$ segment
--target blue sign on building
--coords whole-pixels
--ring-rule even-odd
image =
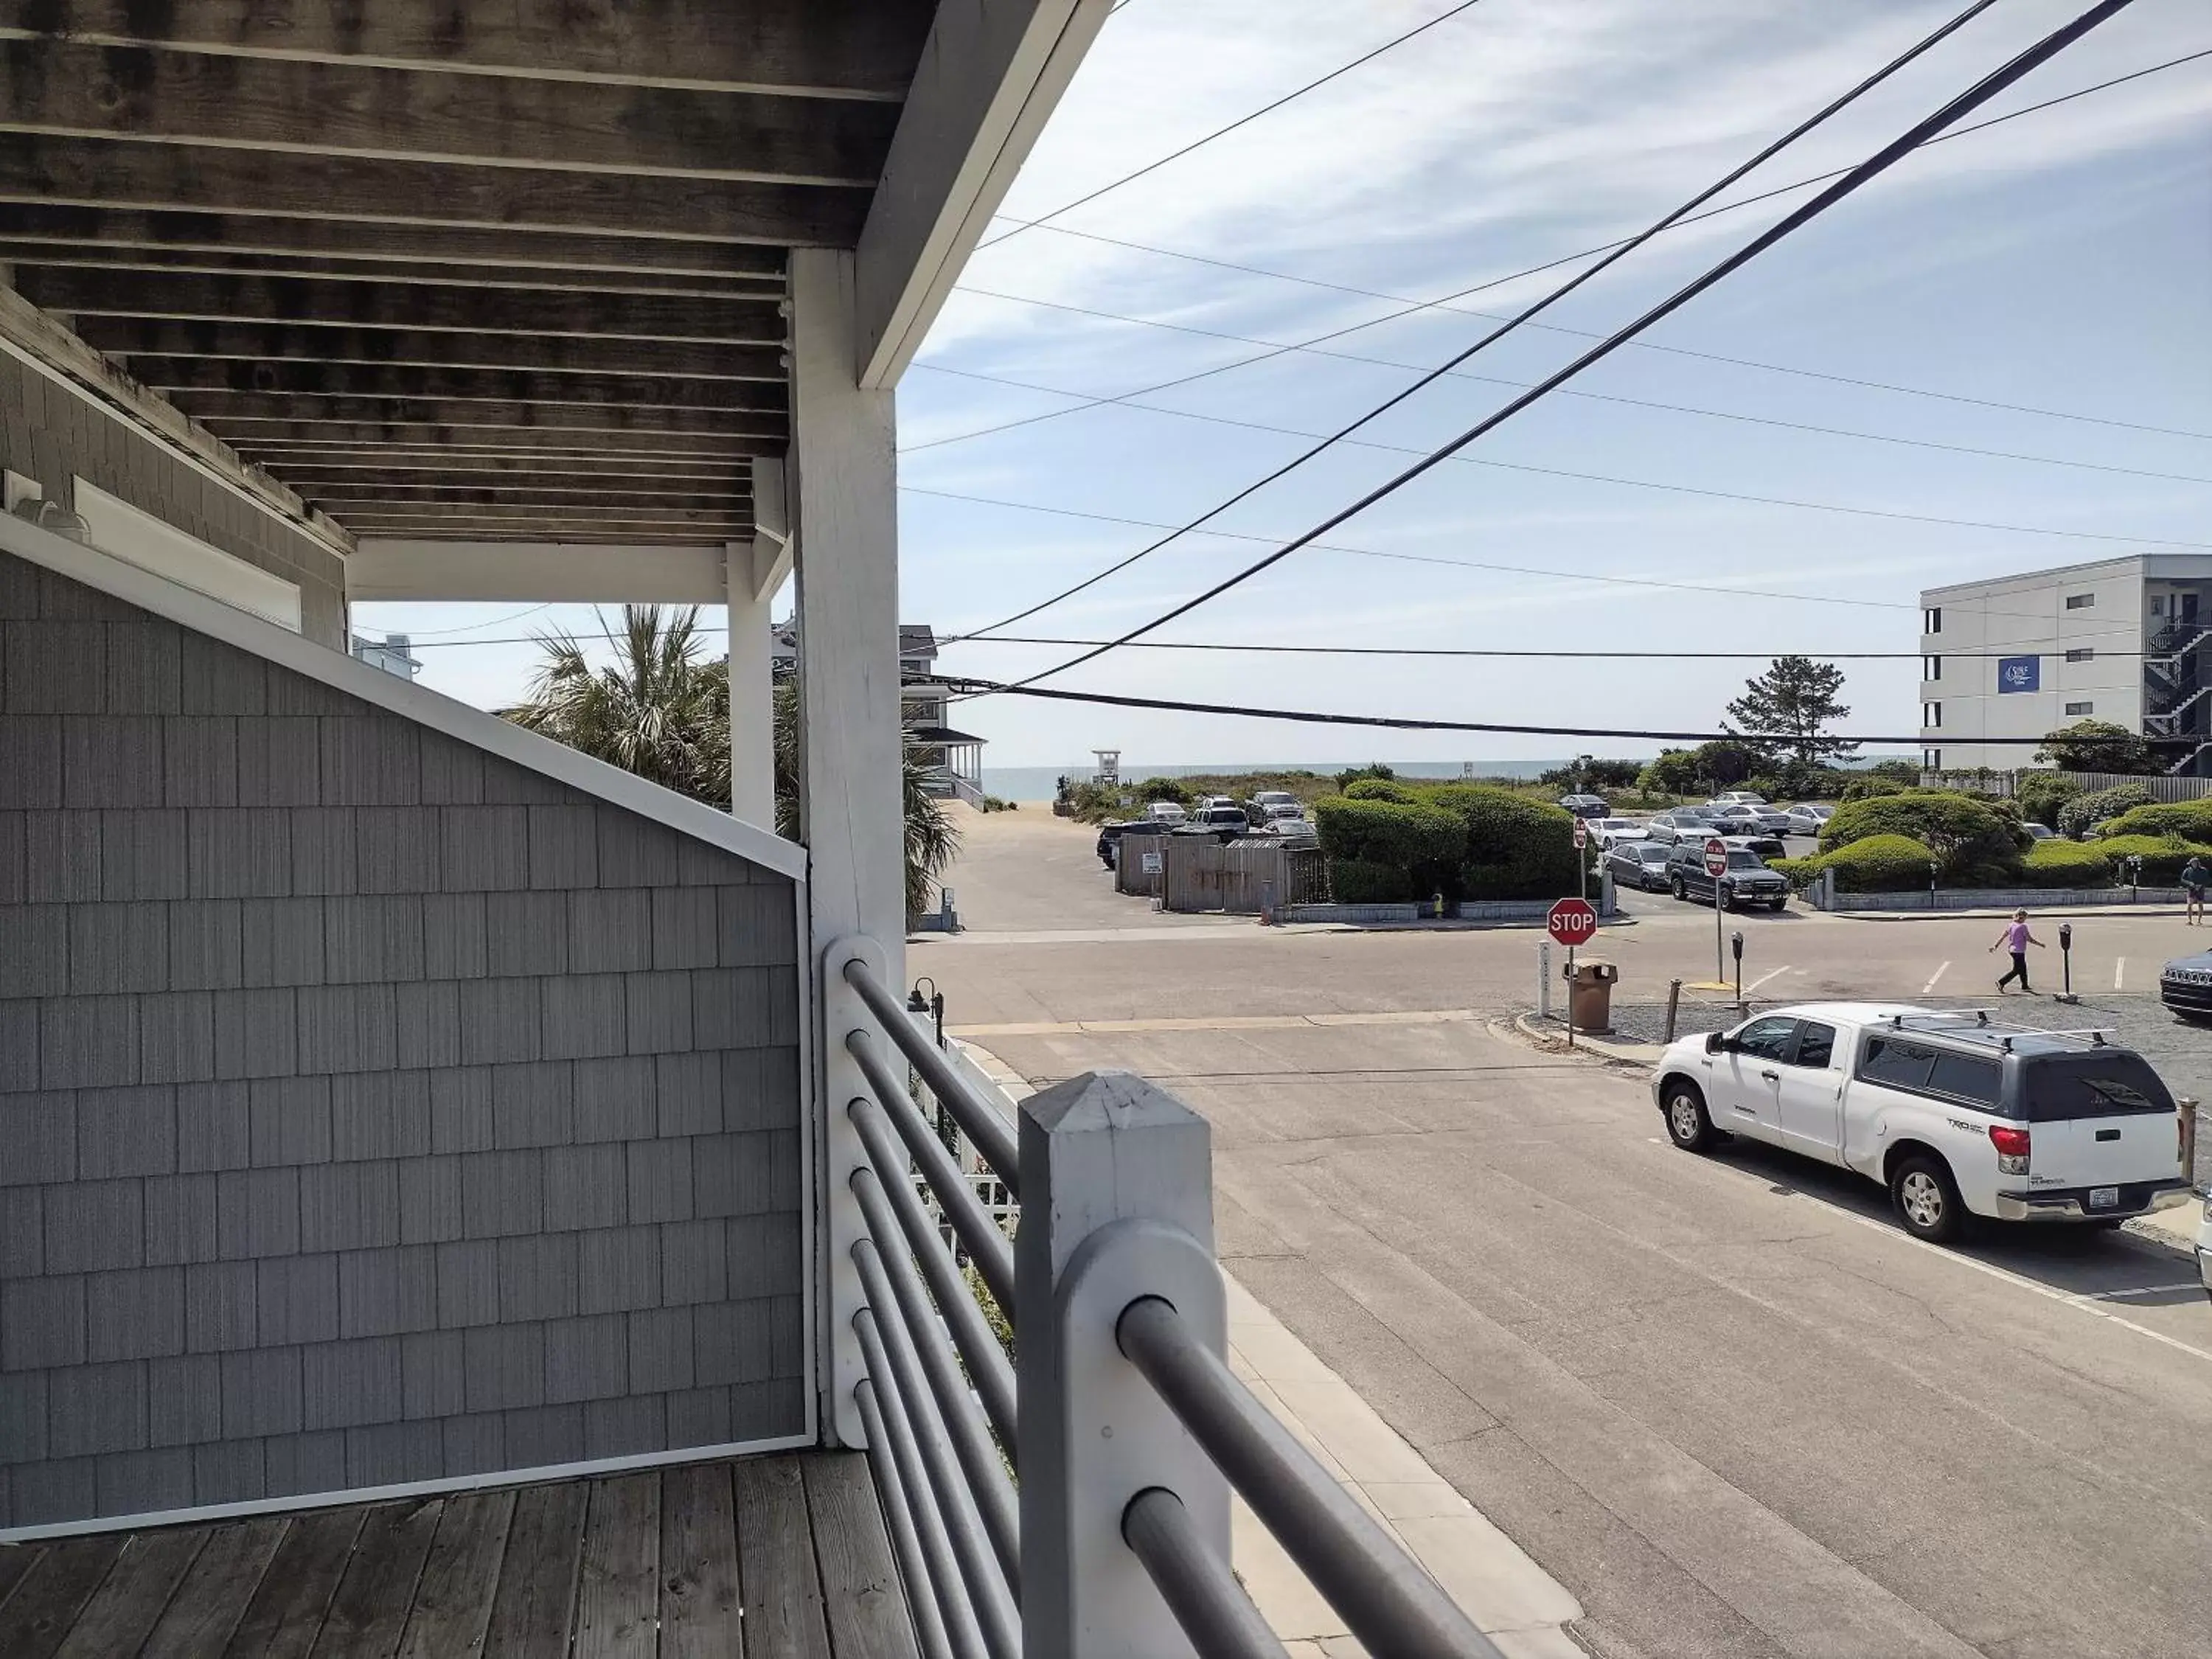
[[[2039,690],[2039,655],[2023,655],[1999,658],[1997,665],[1997,690],[1999,694],[2034,692]]]

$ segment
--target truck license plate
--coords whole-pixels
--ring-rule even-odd
[[[2115,1187],[2092,1188],[2089,1195],[2090,1208],[2100,1209],[2116,1207],[2118,1201],[2118,1188]]]

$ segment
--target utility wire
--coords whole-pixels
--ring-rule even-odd
[[[1016,222],[1066,236],[1349,295],[1382,300],[1401,308],[1291,345],[1247,340],[1269,348],[1260,354],[1111,398],[1090,398],[1072,406],[909,447],[907,453],[951,445],[1080,412],[1085,409],[1146,396],[1273,359],[1287,352],[1311,351],[1328,342],[1425,312],[1438,311],[1500,321],[1499,315],[1458,305],[1454,301],[1624,246],[1626,238],[1563,256],[1427,301],[1036,222]],[[2212,441],[2212,433],[2169,428],[1808,369],[1638,340],[1637,349],[1893,393],[2111,428]],[[2212,57],[2209,47],[1938,135],[1928,143],[1948,142],[2172,68]],[[1838,178],[1849,169],[1838,168],[1689,216],[1669,228],[1680,228]],[[1051,302],[956,283],[956,290],[1012,302],[1048,307]],[[1600,337],[1591,331],[1537,323],[1537,329],[1587,338]],[[1095,312],[1099,316],[1164,328],[1178,326],[1157,321]],[[1213,337],[1241,341],[1243,337],[1217,333]]]
[[[1611,728],[1449,720],[1285,709],[1063,690],[1023,682],[1012,684],[942,676],[970,696],[1011,695],[1082,703],[1312,724],[1404,730],[1677,742],[1796,743],[1802,734],[1706,731]],[[1838,735],[1826,740],[1841,744],[1922,748],[1941,739],[1926,733],[1905,735]],[[2048,735],[2031,737],[1978,736],[1971,741],[1984,745],[2043,747]],[[2146,738],[2149,745],[2171,747],[2203,741],[2197,735],[2170,738]],[[2106,0],[2107,5],[2124,6],[2131,0]]]
[[[1995,0],[1974,0],[1967,8],[1854,87],[1595,263],[1557,286],[1435,368],[1422,374],[1412,383],[1176,530],[1059,593],[986,627],[982,633],[1013,625],[1125,569],[1214,519],[1297,469],[1439,380],[1468,360],[1582,287],[1679,219],[1718,195],[1988,9]]]
[[[2170,482],[2212,484],[2212,477],[2096,463],[2067,457],[2007,451],[1736,412],[1565,386],[1560,395],[1628,407],[1856,441]],[[940,374],[1078,401],[1058,414],[1109,405],[1152,414],[1310,437],[1317,434],[1139,401],[1144,391],[1103,398],[1000,375],[932,363],[916,363],[914,368]],[[1268,347],[1271,350],[1292,349],[1343,362],[1418,373],[1420,366],[1390,359],[1299,346],[1285,348],[1277,343],[1187,325],[1050,302],[1025,301],[1114,321]],[[1448,378],[1522,390],[1532,383],[1463,370],[1453,370]],[[902,454],[960,440],[957,437],[901,449]]]
[[[2102,0],[1978,82],[1739,249],[1620,329],[1453,440],[1282,547],[1116,640],[1024,679],[1024,686],[1062,673],[1168,623],[1240,585],[1414,480],[1662,319],[1888,169],[1936,132],[1941,131],[2130,5],[2134,0]]]
[[[979,243],[977,252],[996,246],[1091,203],[1178,160],[1331,82],[1470,9],[1480,0],[1462,0],[1460,3],[1358,58],[1176,149],[1033,220],[1018,222],[1013,228]]]

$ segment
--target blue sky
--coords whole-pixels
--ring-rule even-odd
[[[1600,397],[1553,396],[1326,539],[1365,553],[1306,550],[1159,635],[1179,641],[1752,652],[1917,650],[1918,588],[2212,537],[2212,58],[1925,149],[1650,332],[1574,384]],[[1431,299],[1632,233],[1956,12],[1961,2],[1488,0],[1286,108],[1044,226],[978,252],[900,392],[902,614],[956,634],[1046,597],[1155,538],[1140,525],[1189,519],[1298,453],[1299,438],[1337,427],[1494,325],[1464,312],[1430,310],[1347,334],[1325,348],[1379,363],[1293,351],[1127,403],[1079,406],[1210,368],[1404,309],[1314,283]],[[1047,213],[1449,9],[1449,0],[1130,0],[1106,27],[1004,207],[1017,220]],[[1368,660],[1126,649],[1052,683],[1153,696],[1472,720],[1711,727],[1756,663]],[[1000,697],[960,708],[994,765],[1058,765],[1115,744],[1138,763],[1538,756],[1652,746],[1328,730]],[[2002,0],[1955,37],[1738,188],[1745,195],[1857,160],[2080,7]],[[1011,632],[1091,639],[1144,621],[1267,550],[1255,540],[1192,536]],[[1803,199],[1802,192],[1668,234],[1546,313],[1558,328],[1607,332]],[[1586,336],[1527,329],[1364,431],[1372,444],[1428,448],[1577,353]],[[2212,14],[2197,0],[2142,0],[1989,106],[1995,114],[2212,45]],[[1401,467],[1409,455],[1342,445],[1217,521],[1243,537],[1288,537]],[[455,640],[592,624],[586,607],[359,605],[356,625]],[[512,699],[528,680],[527,646],[426,648],[426,682],[481,704]],[[1917,729],[1916,662],[1846,664],[1856,730]],[[948,670],[1012,679],[1075,653],[1066,647],[973,642],[947,653]],[[1456,304],[1499,313],[1537,297],[1561,272],[1506,283]],[[1480,565],[1820,596],[1817,602],[1466,568]],[[1963,454],[1880,439],[2011,452],[2035,461]],[[1950,398],[1873,390],[1818,376],[1887,382]],[[1750,503],[1705,490],[1869,511]],[[1980,521],[1982,529],[1869,513]]]

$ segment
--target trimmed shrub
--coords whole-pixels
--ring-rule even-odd
[[[2016,822],[1988,804],[1954,792],[1928,791],[1875,797],[1844,804],[1829,820],[1819,842],[1824,854],[1870,837],[1894,836],[1909,838],[1929,848],[1941,866],[1942,878],[1964,885],[1978,877],[1984,882],[2016,872],[2026,850],[2026,838]]]
[[[1834,870],[1838,890],[1849,893],[1905,891],[1926,889],[1929,881],[1929,866],[1934,855],[1928,845],[1901,834],[1874,834],[1815,858],[1791,861],[1817,874],[1814,868]]]
[[[2058,823],[2051,826],[2066,836],[2079,839],[2090,829],[2132,809],[2153,804],[2148,790],[2140,784],[2126,784],[2093,793],[2076,795],[2061,808]]]
[[[1340,797],[1326,799],[1316,804],[1315,818],[1322,848],[1330,861],[1333,888],[1345,902],[1383,902],[1370,898],[1342,898],[1345,866],[1357,864],[1376,866],[1394,872],[1390,899],[1427,895],[1455,884],[1465,837],[1461,821],[1455,814],[1425,803]],[[1356,872],[1350,877],[1356,887],[1376,878]]]
[[[2212,843],[2212,799],[2183,802],[2154,804],[2130,808],[2104,826],[2104,836],[2172,836],[2203,843]]]
[[[1332,860],[1329,867],[1332,896],[1335,902],[1348,904],[1401,902],[1415,896],[1412,881],[1405,872],[1392,866],[1357,860]]]
[[[2017,776],[2014,798],[2026,821],[2041,823],[2055,830],[2058,828],[2057,817],[2065,804],[2083,793],[2081,787],[2052,772],[2025,772]]]
[[[1406,805],[1414,804],[1419,799],[1413,789],[1394,781],[1375,778],[1363,778],[1352,782],[1342,791],[1346,799],[1354,800],[1377,800]]]
[[[2100,847],[2054,839],[2039,842],[2024,860],[2021,885],[2047,888],[2094,888],[2111,884],[2114,866]]]
[[[2101,837],[2088,847],[2107,860],[2116,880],[2124,880],[2128,873],[2124,861],[2130,858],[2141,858],[2139,880],[2145,885],[2168,886],[2176,885],[2180,871],[2193,856],[2212,866],[2212,847],[2191,844],[2179,836],[2133,835]]]
[[[1552,898],[1576,892],[1579,872],[1572,840],[1573,816],[1553,804],[1529,799],[1504,788],[1481,785],[1448,784],[1425,791],[1425,799],[1454,816],[1463,827],[1461,853],[1454,875],[1455,897],[1475,900]]]

